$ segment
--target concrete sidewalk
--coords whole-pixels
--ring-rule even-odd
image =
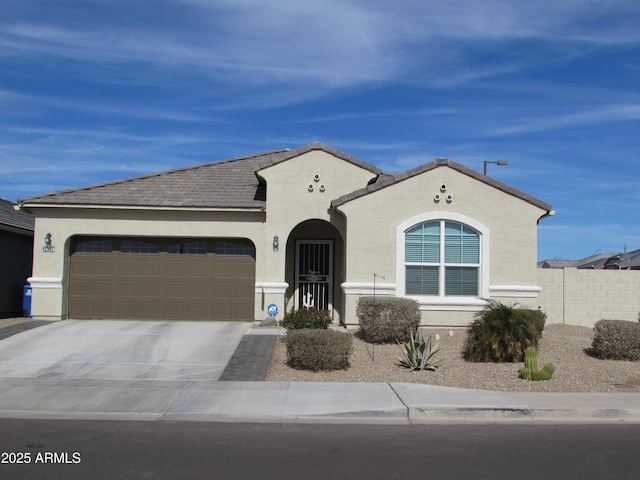
[[[224,422],[257,422],[388,423],[395,424],[461,422],[578,422],[585,423],[640,422],[640,393],[518,393],[485,391],[399,383],[335,383],[236,381],[212,381],[201,377],[156,379],[150,378],[125,379],[48,377],[22,378],[13,376],[0,379],[0,417],[11,418],[177,420]],[[280,331],[252,329],[242,340],[221,378],[232,378],[246,370],[262,378],[271,352],[269,345]],[[272,337],[258,340],[252,337]]]
[[[262,422],[289,423],[300,422],[390,424],[461,422],[491,423],[496,422],[578,422],[585,423],[640,422],[640,393],[594,394],[507,393],[460,389],[412,384],[376,383],[237,382],[150,380],[133,381],[105,380],[101,381],[52,379],[4,379],[0,391],[0,417],[11,418],[170,420],[225,422]]]

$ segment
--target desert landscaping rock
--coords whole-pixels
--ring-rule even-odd
[[[538,382],[522,380],[518,375],[519,369],[523,367],[523,363],[471,363],[464,360],[461,353],[467,334],[466,329],[424,329],[425,335],[440,336],[438,341],[442,348],[437,358],[442,358],[441,367],[436,371],[411,371],[398,365],[399,348],[396,344],[376,345],[366,344],[355,335],[350,369],[328,372],[315,372],[292,369],[286,365],[286,353],[281,337],[277,340],[266,377],[267,381],[330,382],[377,382],[416,383],[452,387],[499,391],[528,392],[640,392],[640,362],[601,360],[591,356],[586,352],[591,346],[593,333],[591,328],[555,324],[546,326],[539,346],[538,361],[540,366],[550,362],[556,366],[556,372],[551,380]]]

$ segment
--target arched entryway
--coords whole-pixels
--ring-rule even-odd
[[[335,322],[340,322],[344,308],[344,300],[340,286],[343,281],[345,260],[344,255],[344,241],[342,236],[335,226],[325,220],[311,219],[298,224],[291,232],[287,240],[286,251],[286,280],[290,287],[287,292],[288,309],[310,307],[330,310]]]

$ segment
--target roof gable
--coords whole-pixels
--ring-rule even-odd
[[[435,160],[398,174],[383,174],[373,183],[352,193],[342,196],[331,202],[331,207],[336,208],[346,203],[356,199],[376,192],[377,191],[441,167],[448,167],[472,178],[531,204],[546,211],[552,211],[551,205],[527,194],[523,192],[473,170],[463,165],[446,158],[439,158]]]
[[[281,163],[309,152],[318,150],[323,151],[351,164],[366,170],[376,175],[380,175],[384,172],[375,166],[350,155],[335,148],[319,142],[315,142],[310,144],[288,152],[289,153],[279,158],[274,158],[264,162],[260,167],[260,171]]]

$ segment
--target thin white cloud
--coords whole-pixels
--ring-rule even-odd
[[[366,118],[371,119],[394,116],[403,117],[409,116],[410,117],[433,116],[448,115],[460,113],[460,110],[456,108],[427,108],[425,109],[417,109],[413,110],[409,109],[385,110],[375,111],[353,112],[336,113],[332,115],[318,116],[310,116],[302,118],[290,119],[284,120],[282,124],[297,123],[319,123],[347,121]]]
[[[5,107],[0,113],[0,117],[14,116],[17,112],[33,111],[35,115],[45,107],[86,113],[120,117],[129,117],[182,122],[199,122],[205,120],[210,121],[214,119],[210,116],[205,116],[194,112],[174,109],[167,105],[152,107],[145,104],[139,104],[133,103],[121,104],[116,101],[105,102],[89,101],[85,99],[57,97],[44,95],[29,95],[0,89],[0,104]]]
[[[192,68],[194,74],[207,76],[228,84],[239,83],[254,87],[285,86],[303,82],[310,89],[342,88],[372,82],[405,80],[419,71],[423,80],[437,85],[475,80],[517,71],[528,66],[527,58],[497,61],[492,64],[467,62],[468,53],[460,42],[491,51],[496,41],[544,41],[550,58],[561,53],[567,42],[610,45],[640,42],[640,30],[636,28],[639,9],[638,2],[582,0],[558,2],[522,2],[499,0],[479,2],[469,0],[382,2],[355,0],[328,0],[321,2],[235,0],[217,1],[190,0],[174,2],[159,2],[158,9],[169,8],[176,21],[164,26],[149,14],[116,26],[108,16],[101,21],[91,17],[84,28],[81,22],[64,23],[64,6],[45,23],[35,20],[0,24],[0,55],[11,56],[25,54],[50,55],[72,59],[84,63],[136,62],[139,75],[157,76],[158,70]],[[626,15],[609,15],[621,11]]]
[[[514,124],[508,126],[496,128],[485,132],[486,134],[500,136],[560,129],[578,126],[608,123],[619,121],[635,121],[640,119],[640,104],[634,104],[630,105],[607,105],[594,108],[573,113],[541,118]]]

